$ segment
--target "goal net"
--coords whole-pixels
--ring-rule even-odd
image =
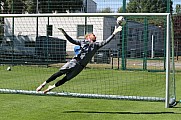
[[[170,34],[170,14],[164,13],[138,13],[140,14],[132,13],[102,13],[97,13],[93,14],[89,13],[70,13],[66,14],[1,14],[0,19],[4,22],[1,22],[1,31],[3,34],[0,41],[0,92],[3,93],[42,94],[44,93],[35,91],[37,87],[54,73],[58,71],[61,66],[71,59],[74,54],[74,45],[68,42],[58,28],[62,28],[74,39],[84,39],[85,34],[93,32],[97,37],[97,42],[103,41],[110,36],[116,25],[116,18],[123,15],[127,22],[123,27],[123,31],[116,35],[111,42],[99,50],[97,52],[83,71],[77,76],[63,85],[54,89],[53,91],[48,93],[47,95],[57,95],[95,98],[116,99],[133,100],[156,101],[164,101],[167,108],[168,106],[175,102],[175,91],[174,68],[174,64],[172,59],[173,53],[171,45],[172,41]],[[52,84],[61,79],[61,77],[56,80],[50,84]]]

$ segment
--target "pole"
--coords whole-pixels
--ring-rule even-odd
[[[167,34],[166,41],[166,89],[165,104],[165,108],[169,108],[169,87],[170,73],[170,15],[171,14],[167,15],[167,32],[166,36]]]
[[[122,54],[122,70],[126,70],[126,47],[127,43],[126,38],[127,37],[126,34],[126,25],[123,26],[122,35],[122,52],[121,50]],[[123,0],[123,13],[127,12],[126,11],[126,0]],[[120,49],[121,49],[121,48],[120,47]]]
[[[145,16],[144,23],[144,45],[143,58],[143,70],[147,70],[147,56],[148,42],[148,20]]]
[[[12,65],[14,62],[14,38],[15,40],[14,35],[14,17],[12,17],[12,40],[11,44],[12,48]],[[13,15],[14,13],[14,0],[12,0],[12,10],[11,11]]]
[[[39,8],[38,4],[39,6],[39,1],[37,0],[36,11],[37,15],[39,13],[38,6]]]
[[[84,34],[87,34],[87,17],[85,17],[85,25],[84,30]],[[85,13],[87,13],[87,0],[85,0]]]
[[[126,13],[126,0],[123,0],[123,13]]]
[[[152,34],[152,45],[151,54],[151,58],[154,58],[154,36]]]

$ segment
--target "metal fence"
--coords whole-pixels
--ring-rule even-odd
[[[10,1],[6,0],[2,0],[0,4],[1,5],[0,12],[2,14],[23,14],[27,13],[31,14],[38,13],[40,14],[47,13],[92,13],[96,12],[105,13],[130,12],[172,12],[173,15],[174,13],[173,20],[173,34],[175,43],[174,44],[176,68],[181,68],[177,66],[181,65],[180,61],[181,49],[181,40],[180,36],[181,32],[181,2],[178,0],[170,1],[172,0],[165,0],[165,2],[160,3],[160,0],[156,2],[159,3],[155,8],[150,11],[146,7],[141,5],[141,2],[151,2],[147,0],[138,1],[134,0],[131,1],[127,0],[75,0],[63,0],[59,1],[55,0],[12,0]],[[0,48],[2,51],[2,45],[5,38],[5,32],[7,32],[4,28],[5,24],[5,22],[4,18],[0,18],[0,38],[1,48]],[[13,29],[10,31],[12,34],[12,36],[8,36],[11,38],[16,38],[13,34],[14,30]],[[132,6],[136,6],[140,6],[133,10]],[[131,54],[131,56],[134,56],[134,49]],[[13,19],[11,22],[14,23]],[[37,37],[38,35],[40,33],[37,33]],[[50,27],[50,31],[51,29],[51,25]],[[11,44],[10,42],[7,44]],[[2,52],[1,50],[1,54],[3,54]]]

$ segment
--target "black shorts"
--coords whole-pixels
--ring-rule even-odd
[[[80,73],[84,68],[83,66],[78,63],[76,59],[73,59],[71,60],[65,64],[65,65],[60,68],[60,71],[67,71],[66,74],[68,80],[71,79]]]

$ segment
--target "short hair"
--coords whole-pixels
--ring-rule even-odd
[[[90,35],[88,34],[87,34],[83,37],[86,38]]]
[[[83,37],[86,38],[91,34],[94,34],[92,33],[88,33]]]

